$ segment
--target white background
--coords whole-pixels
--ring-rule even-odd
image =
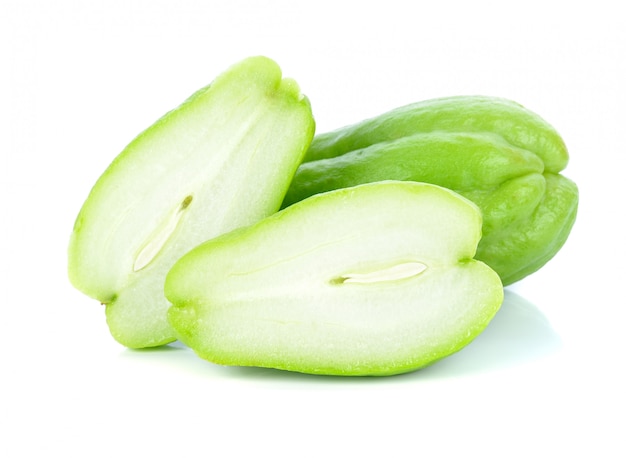
[[[349,2],[247,1],[7,1],[0,5],[0,268],[0,352],[0,456],[252,456],[572,456],[626,457],[624,379],[624,292],[626,245],[620,224],[625,208],[626,23],[618,1],[414,1]],[[98,175],[136,134],[236,61],[261,53],[279,62],[286,76],[294,77],[311,100],[320,133],[408,103],[443,95],[480,94],[513,98],[550,121],[565,138],[572,159],[565,173],[580,185],[579,218],[565,247],[544,269],[508,288],[504,307],[484,334],[465,350],[429,368],[403,376],[373,379],[325,378],[257,369],[224,368],[205,362],[181,346],[145,351],[125,350],[109,336],[101,306],[72,288],[66,277],[66,249],[75,216]]]

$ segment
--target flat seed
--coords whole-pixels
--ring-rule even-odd
[[[193,198],[190,194],[183,201],[180,205],[166,221],[159,227],[155,231],[136,257],[133,267],[133,271],[136,272],[146,267],[157,255],[160,252],[175,230],[184,212],[190,204]]]
[[[397,264],[388,268],[366,273],[352,273],[344,275],[330,282],[334,284],[357,283],[361,283],[365,284],[400,280],[405,279],[419,275],[428,268],[425,264],[418,262],[406,262],[408,263]]]

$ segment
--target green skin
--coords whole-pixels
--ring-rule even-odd
[[[568,164],[568,152],[559,134],[539,116],[513,102],[499,98],[462,96],[431,100],[402,107],[374,118],[315,137],[285,197],[283,208],[317,193],[383,180],[402,180],[432,183],[452,189],[477,204],[483,213],[483,237],[479,245],[476,257],[491,266],[500,276],[506,286],[538,270],[556,254],[566,241],[575,220],[578,203],[578,189],[572,181],[559,174]]]
[[[388,181],[362,185],[313,196],[248,227],[239,229],[211,240],[191,250],[172,267],[165,281],[165,294],[172,303],[167,316],[180,338],[201,357],[218,364],[267,367],[306,373],[349,376],[386,376],[415,370],[433,363],[463,348],[483,331],[504,300],[502,284],[497,274],[485,264],[473,258],[481,233],[481,213],[473,203],[448,189],[424,183]]]

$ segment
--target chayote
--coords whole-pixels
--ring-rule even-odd
[[[365,183],[387,180],[427,182],[451,189],[476,203],[483,213],[483,236],[477,248],[476,259],[482,260],[497,272],[506,286],[536,271],[555,255],[565,242],[575,221],[578,203],[578,190],[576,184],[560,174],[568,162],[568,151],[561,137],[554,128],[535,113],[510,100],[483,96],[459,96],[424,101],[402,107],[350,126],[316,136],[294,178],[283,203],[283,208],[318,193]]]

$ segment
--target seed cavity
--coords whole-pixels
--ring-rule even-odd
[[[158,227],[155,230],[136,257],[133,267],[133,271],[137,272],[144,268],[157,256],[176,229],[185,211],[189,206],[193,199],[193,195],[188,195],[169,217]]]
[[[417,276],[427,269],[427,265],[419,262],[408,262],[397,264],[387,268],[365,273],[349,273],[333,279],[329,282],[332,284],[344,284],[348,283],[367,284],[383,282],[388,282],[406,279]]]

